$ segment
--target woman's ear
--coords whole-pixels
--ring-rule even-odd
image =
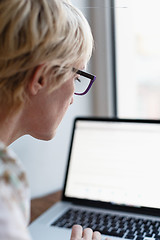
[[[45,83],[45,79],[43,74],[44,72],[44,64],[37,66],[34,72],[34,73],[29,81],[28,88],[29,92],[31,95],[35,95],[44,87]]]

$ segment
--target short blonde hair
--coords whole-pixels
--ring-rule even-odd
[[[93,39],[89,25],[82,13],[67,0],[4,0],[0,2],[0,109],[4,106],[7,111],[18,109],[22,106],[26,98],[25,91],[28,82],[35,70],[35,68],[41,64],[44,64],[46,74],[53,70],[56,77],[54,82],[52,81],[52,89],[53,89],[71,76],[72,68],[78,66],[83,60],[88,61],[91,55],[93,46]]]

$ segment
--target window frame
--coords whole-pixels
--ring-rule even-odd
[[[92,30],[95,42],[95,50],[93,54],[91,66],[92,72],[94,72],[97,77],[96,83],[94,87],[94,111],[95,115],[100,116],[117,117],[117,101],[116,78],[116,52],[115,45],[116,47],[115,40],[115,12],[114,14],[115,0],[102,0],[99,2],[97,7],[97,1],[89,0],[90,12],[90,23]]]

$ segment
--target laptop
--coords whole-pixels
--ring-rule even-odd
[[[74,121],[70,148],[62,199],[38,218],[28,227],[33,240],[59,240],[70,239],[72,225],[77,224],[81,224],[84,228],[90,227],[94,230],[99,230],[102,234],[102,239],[121,239],[146,240],[153,239],[160,240],[160,190],[159,186],[160,182],[160,121],[152,120],[121,119],[105,118],[76,118]]]

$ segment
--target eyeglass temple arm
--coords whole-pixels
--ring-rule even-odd
[[[89,78],[94,81],[96,78],[94,75],[90,74],[80,70],[79,69],[76,73],[81,75],[82,76]]]

